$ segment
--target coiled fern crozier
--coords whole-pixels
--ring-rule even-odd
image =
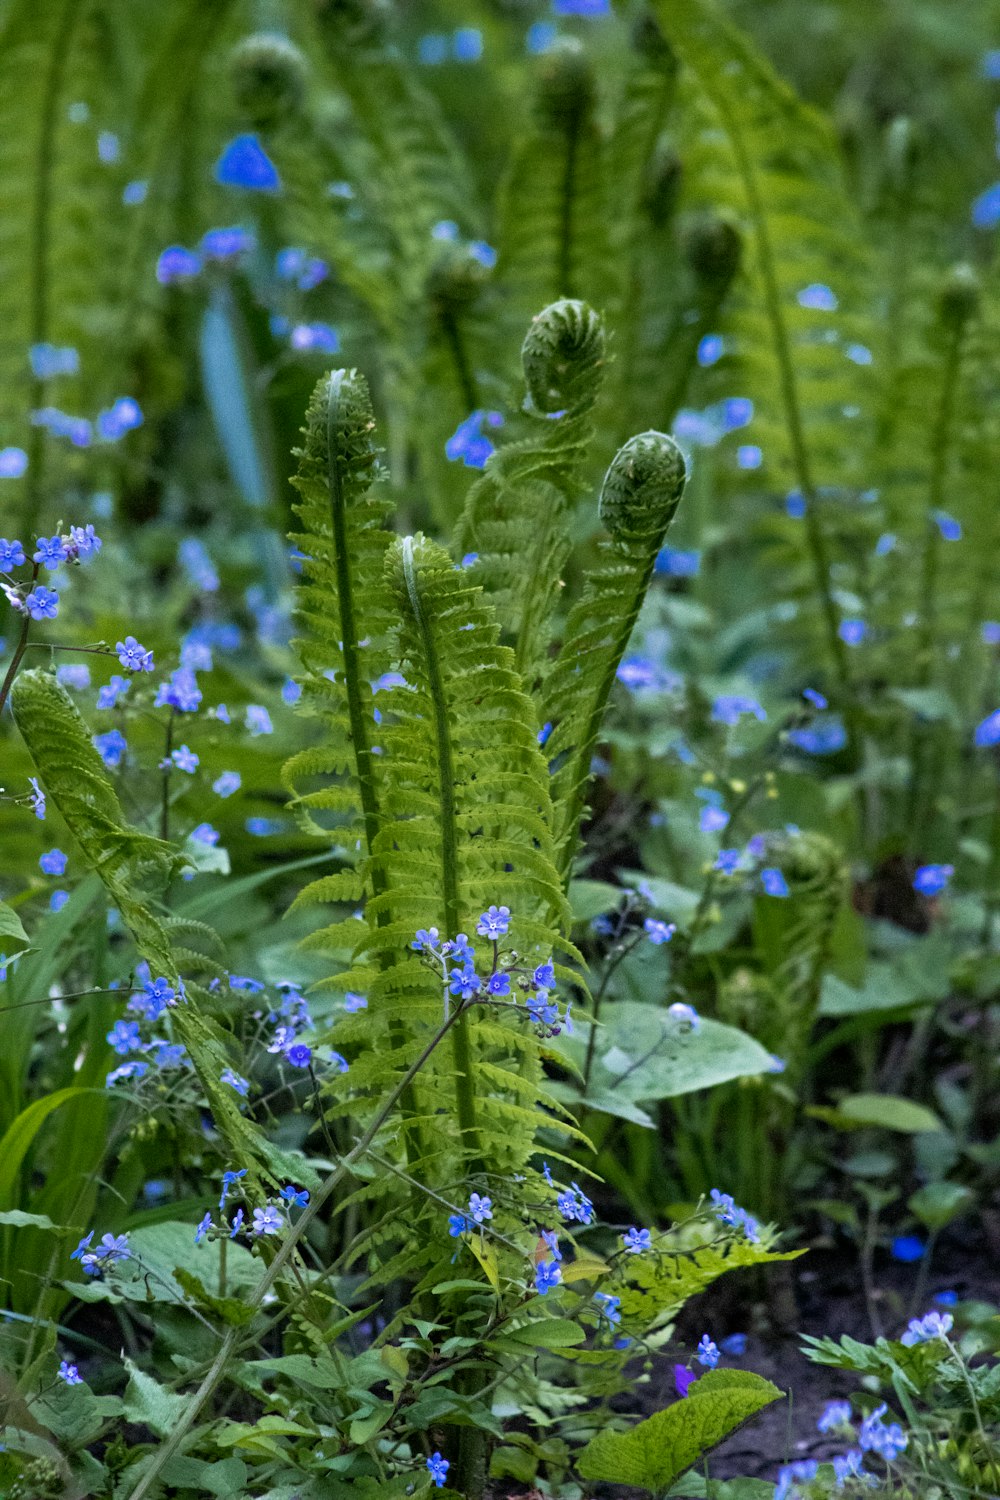
[[[441,1017],[441,981],[410,948],[416,929],[437,926],[443,938],[473,932],[480,912],[494,903],[511,908],[524,962],[573,959],[565,891],[585,804],[590,762],[610,689],[684,481],[684,463],[672,438],[653,432],[631,440],[613,461],[603,487],[599,514],[609,531],[578,600],[560,625],[562,570],[570,557],[569,516],[605,357],[601,319],[583,303],[562,300],[534,318],[522,352],[528,395],[523,416],[472,487],[453,554],[423,536],[393,538],[388,529],[367,386],[357,371],[323,376],[309,406],[297,480],[303,569],[299,611],[305,711],[321,721],[320,743],[293,758],[286,775],[305,826],[332,841],[345,863],[340,873],[310,883],[298,903],[333,902],[341,912],[306,941],[333,961],[327,987],[368,993],[368,1011],[338,1020],[338,1037],[364,1043],[350,1076],[356,1091],[382,1098],[412,1063]],[[452,1048],[435,1052],[404,1100],[397,1161],[424,1184],[445,1188],[473,1172],[489,1178],[527,1170],[539,1126],[562,1116],[543,1084],[541,1039],[509,1011],[478,1008],[466,1013],[452,1029]],[[398,1196],[395,1178],[382,1174],[363,1191],[375,1201]],[[396,1217],[379,1235],[412,1241],[414,1224]],[[335,1096],[330,1113],[347,1113],[347,1100]]]

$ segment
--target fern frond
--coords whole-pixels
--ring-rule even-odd
[[[542,688],[542,718],[554,726],[545,750],[553,767],[552,794],[556,815],[556,858],[562,878],[567,880],[584,809],[592,757],[615,676],[633,630],[657,556],[681,498],[686,478],[684,458],[671,437],[652,431],[629,440],[612,461],[601,489],[600,516],[610,536],[599,547],[598,562],[568,618],[558,657]]]
[[[589,60],[577,39],[563,38],[542,58],[532,124],[514,153],[500,197],[499,277],[514,326],[522,327],[535,310],[558,298],[581,298],[602,307],[608,275],[608,247],[605,216],[604,145],[596,118],[595,82]]]
[[[39,779],[77,841],[88,865],[100,878],[153,975],[166,978],[175,989],[181,989],[179,955],[142,889],[151,876],[167,879],[181,860],[169,844],[127,827],[113,787],[76,706],[52,673],[37,669],[19,674],[9,695],[13,716],[37,769]],[[276,1183],[287,1179],[292,1159],[275,1147],[240,1113],[234,1093],[220,1079],[230,1062],[223,1034],[203,1009],[207,997],[189,982],[184,988],[186,999],[171,1009],[171,1022],[190,1056],[217,1123],[235,1157],[254,1163]],[[207,963],[202,954],[194,955],[199,970]],[[295,1159],[300,1175],[304,1167]]]
[[[528,395],[519,424],[488,459],[484,475],[470,489],[455,545],[456,555],[476,554],[474,577],[490,597],[515,655],[515,665],[530,692],[542,670],[564,567],[570,548],[568,516],[580,488],[579,474],[592,435],[591,412],[598,395],[606,357],[603,325],[597,314],[585,303],[563,298],[532,319],[521,353]]]
[[[663,31],[690,72],[696,91],[693,113],[705,111],[685,162],[690,195],[696,203],[731,209],[746,234],[746,276],[731,312],[729,327],[748,391],[757,405],[754,434],[778,483],[800,491],[805,501],[805,535],[815,603],[820,605],[828,653],[843,685],[851,677],[829,574],[836,551],[817,503],[821,489],[862,480],[864,374],[844,355],[863,328],[850,313],[864,294],[867,270],[857,219],[846,192],[832,132],[819,115],[800,101],[747,39],[725,20],[710,0],[655,0],[654,9]],[[847,310],[804,304],[799,295],[815,284],[830,288]]]

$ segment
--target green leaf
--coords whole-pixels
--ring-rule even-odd
[[[21,1165],[37,1134],[49,1115],[71,1101],[101,1091],[74,1087],[68,1087],[36,1100],[18,1115],[0,1141],[0,1203],[10,1202],[14,1196]]]
[[[45,1215],[30,1213],[18,1210],[0,1211],[0,1226],[10,1226],[20,1228],[28,1227],[51,1231],[61,1235],[67,1233],[66,1228],[55,1224]]]
[[[230,1500],[233,1496],[245,1494],[250,1473],[243,1461],[235,1457],[212,1462],[184,1455],[174,1455],[162,1469],[162,1478],[165,1484],[176,1488],[191,1489],[220,1497],[220,1500]]]
[[[29,939],[16,912],[4,902],[0,901],[0,952],[6,952],[8,956],[29,946]]]
[[[940,1181],[926,1184],[911,1195],[906,1204],[912,1212],[931,1232],[937,1232],[968,1209],[974,1201],[972,1190],[961,1184],[948,1181]]]
[[[574,1346],[584,1342],[586,1333],[576,1322],[565,1318],[543,1318],[508,1331],[506,1335],[507,1339],[536,1347],[555,1349]]]
[[[168,1391],[155,1379],[138,1368],[127,1356],[123,1362],[130,1376],[123,1398],[124,1416],[130,1421],[145,1425],[160,1437],[168,1436],[174,1425],[188,1405],[188,1396]]]
[[[849,1095],[840,1101],[835,1112],[848,1127],[873,1126],[912,1134],[944,1130],[943,1124],[936,1114],[924,1106],[898,1096],[874,1093]]]
[[[592,1090],[584,1100],[589,1108],[607,1109],[608,1100],[619,1099],[629,1106],[690,1093],[744,1076],[757,1076],[771,1071],[772,1057],[755,1039],[739,1029],[711,1019],[702,1018],[696,1031],[678,1022],[660,1007],[622,1000],[607,1011],[607,1026],[598,1033],[597,1065],[592,1071]],[[560,1036],[556,1045],[581,1068],[586,1054],[587,1031],[581,1026],[574,1037]]]
[[[615,910],[621,901],[623,893],[621,888],[605,882],[582,879],[569,881],[568,896],[574,922],[580,923],[589,921],[599,915]]]
[[[714,1370],[701,1377],[685,1397],[624,1433],[604,1430],[591,1441],[581,1455],[576,1467],[583,1478],[632,1485],[660,1496],[691,1466],[750,1418],[784,1395],[773,1383],[747,1371]]]

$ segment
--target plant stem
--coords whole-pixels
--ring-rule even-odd
[[[460,1005],[435,1033],[392,1092],[354,1148],[347,1154],[318,1190],[294,1226],[291,1226],[261,1279],[245,1300],[252,1313],[258,1310],[304,1233],[340,1183],[366,1152],[406,1091],[449,1030],[455,1025],[464,1008]],[[219,1386],[240,1342],[242,1328],[230,1327],[212,1364],[198,1388],[131,1494],[128,1500],[142,1500],[152,1492],[164,1467],[181,1445],[205,1404]]]

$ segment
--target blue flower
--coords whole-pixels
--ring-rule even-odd
[[[0,479],[21,477],[26,471],[28,466],[28,456],[24,449],[14,446],[8,446],[0,450]]]
[[[276,1233],[280,1232],[284,1226],[284,1222],[278,1209],[272,1205],[268,1205],[263,1208],[258,1207],[253,1210],[253,1223],[252,1232],[258,1236]]]
[[[720,1342],[720,1348],[723,1353],[731,1357],[740,1358],[745,1354],[747,1345],[747,1334],[738,1331],[725,1337]]]
[[[77,1246],[70,1255],[71,1260],[82,1260],[84,1255],[87,1251],[93,1238],[95,1231],[91,1230],[80,1240]]]
[[[889,532],[881,534],[875,545],[874,552],[877,557],[882,557],[887,555],[894,550],[897,544],[897,538],[894,533]]]
[[[574,1181],[570,1190],[564,1190],[557,1198],[557,1207],[565,1219],[570,1222],[577,1221],[587,1226],[593,1221],[594,1215],[593,1204]]]
[[[52,891],[49,901],[49,910],[55,913],[60,911],[68,902],[70,898],[70,892],[64,889],[57,889]]]
[[[868,1473],[863,1466],[863,1452],[859,1449],[853,1449],[842,1455],[834,1455],[832,1459],[836,1488],[842,1488],[849,1479],[856,1478],[861,1479],[872,1488],[877,1482],[874,1476]]]
[[[799,491],[791,491],[785,498],[785,511],[790,519],[801,519],[805,516],[806,504],[804,496]]]
[[[247,1168],[235,1170],[225,1170],[222,1177],[223,1186],[219,1204],[220,1213],[224,1210],[225,1204],[229,1190],[235,1183],[247,1175]]]
[[[282,1188],[280,1195],[290,1206],[306,1207],[308,1203],[310,1195],[307,1189],[297,1190],[293,1185],[289,1184]]]
[[[223,262],[235,259],[241,255],[253,251],[256,242],[253,233],[240,226],[232,226],[209,230],[202,236],[201,249],[205,258]]]
[[[496,996],[507,996],[510,992],[510,980],[507,974],[500,972],[496,972],[489,979],[487,983],[487,989],[489,994]]]
[[[99,413],[96,424],[99,437],[105,441],[113,442],[118,440],[128,432],[142,425],[144,420],[143,414],[137,402],[131,397],[121,397],[116,399],[111,408],[103,410]]]
[[[975,745],[982,748],[993,746],[1000,742],[1000,708],[985,718],[976,728],[974,738]]]
[[[985,644],[995,646],[1000,645],[1000,622],[989,621],[983,623],[981,627],[981,638]],[[4,544],[0,539],[0,555]],[[3,571],[2,562],[0,560],[0,571]]]
[[[852,1409],[850,1403],[845,1400],[833,1400],[826,1404],[817,1422],[817,1428],[822,1433],[827,1433],[840,1427],[848,1425],[852,1418]]]
[[[92,741],[106,767],[114,769],[120,766],[126,752],[127,746],[125,738],[119,729],[115,729],[93,736]]]
[[[334,328],[326,323],[316,322],[294,325],[290,332],[289,341],[292,348],[301,351],[307,351],[331,354],[339,352],[340,346],[339,336]]]
[[[810,755],[823,755],[836,753],[847,744],[847,732],[839,715],[831,714],[815,719],[809,724],[788,731],[788,741],[798,749]]]
[[[657,556],[654,566],[654,573],[670,577],[694,577],[699,574],[701,562],[701,552],[696,550],[683,550],[664,545]]]
[[[754,402],[747,397],[734,397],[725,399],[721,407],[721,416],[724,427],[727,432],[739,429],[747,425],[753,420],[754,412]]]
[[[62,664],[57,669],[56,676],[59,683],[80,692],[90,686],[90,668],[84,664]]]
[[[560,1267],[555,1261],[542,1261],[535,1267],[535,1288],[537,1293],[544,1295],[562,1281],[562,1275]]]
[[[25,565],[26,559],[22,544],[18,539],[10,540],[0,537],[0,573],[7,573],[20,566]]]
[[[197,277],[201,269],[201,259],[198,254],[179,245],[173,245],[164,249],[158,258],[156,268],[156,279],[160,284],[167,285]]]
[[[767,713],[756,699],[742,695],[721,695],[714,700],[711,715],[712,720],[731,726],[737,724],[742,715],[752,716],[763,723],[767,718]]]
[[[596,1292],[593,1297],[598,1306],[600,1319],[605,1320],[613,1326],[621,1322],[620,1306],[621,1298],[608,1293]]]
[[[726,828],[730,820],[729,814],[723,809],[710,804],[703,807],[699,816],[699,826],[701,832],[708,833],[720,832]]]
[[[543,1229],[541,1232],[541,1238],[549,1250],[552,1260],[556,1262],[561,1262],[563,1257],[559,1246],[558,1235],[556,1231]]]
[[[838,625],[838,635],[843,642],[849,646],[857,646],[864,641],[868,633],[868,627],[864,621],[859,619],[845,619]]]
[[[462,422],[445,444],[446,457],[451,461],[462,460],[467,467],[482,469],[494,449],[494,445],[482,431],[483,422],[494,428],[503,425],[502,414],[478,409]]]
[[[654,945],[658,946],[668,943],[676,933],[676,925],[653,918],[646,918],[643,925],[649,941]]]
[[[219,843],[220,833],[210,823],[202,822],[192,830],[190,836],[194,841],[213,847]]]
[[[1000,223],[1000,183],[996,183],[987,189],[974,200],[971,209],[971,219],[974,226],[983,229],[993,229]]]
[[[722,358],[725,352],[725,342],[722,336],[717,334],[710,334],[702,337],[697,347],[697,362],[703,368],[712,366]]]
[[[81,1384],[82,1380],[77,1365],[69,1362],[65,1359],[61,1361],[57,1374],[58,1377],[70,1386]]]
[[[273,733],[273,725],[269,713],[265,707],[255,704],[250,704],[246,706],[245,717],[245,726],[253,738],[254,737]]]
[[[145,201],[148,191],[148,182],[144,180],[132,180],[123,188],[121,202],[126,206],[135,206]]]
[[[135,1078],[142,1078],[148,1071],[148,1064],[142,1060],[134,1059],[115,1068],[106,1075],[105,1083],[108,1088],[114,1087],[118,1082]]]
[[[713,1188],[710,1192],[712,1211],[720,1222],[728,1227],[742,1229],[747,1240],[752,1243],[759,1243],[759,1231],[757,1223],[747,1211],[735,1204],[732,1196]]]
[[[812,283],[801,290],[797,295],[797,301],[801,307],[813,310],[826,311],[835,311],[838,306],[838,299],[830,287],[820,283]]]
[[[153,707],[170,706],[182,712],[195,712],[202,701],[203,696],[193,672],[185,667],[178,667],[171,675],[170,680],[159,685]]]
[[[682,1002],[673,1002],[667,1009],[667,1015],[675,1022],[687,1027],[692,1031],[697,1032],[701,1026],[701,1019],[696,1010],[690,1004]]]
[[[450,1237],[459,1237],[464,1233],[470,1231],[472,1227],[471,1221],[464,1215],[459,1213],[452,1213],[449,1217],[448,1223],[449,1227],[448,1232]]]
[[[474,240],[469,243],[468,252],[471,258],[487,269],[493,269],[497,263],[498,255],[496,250],[484,240]]]
[[[961,540],[962,535],[962,528],[959,521],[944,511],[938,510],[933,513],[933,518],[943,539],[947,541]]]
[[[294,1043],[287,1048],[284,1055],[289,1063],[296,1068],[305,1069],[309,1068],[312,1061],[312,1049],[304,1043]]]
[[[759,445],[741,445],[737,448],[736,457],[737,466],[744,470],[755,470],[761,467],[763,460],[763,451]]]
[[[58,592],[51,590],[40,584],[36,584],[25,600],[25,607],[33,620],[52,619],[57,618],[59,598]]]
[[[913,879],[913,888],[919,893],[928,897],[936,896],[945,890],[954,872],[954,867],[949,864],[926,864],[918,867]]]
[[[533,973],[533,983],[540,988],[552,989],[556,983],[554,967],[550,961],[536,967]]]
[[[945,1338],[952,1328],[954,1321],[951,1313],[942,1314],[936,1311],[930,1311],[922,1318],[911,1319],[901,1339],[903,1345],[909,1347],[922,1343]]]
[[[82,1267],[86,1274],[93,1276],[100,1276],[104,1270],[118,1262],[130,1259],[131,1253],[126,1235],[116,1237],[108,1233],[103,1236],[98,1247],[94,1250],[87,1250],[79,1256]],[[82,1240],[77,1252],[84,1243]],[[78,1257],[75,1251],[72,1258]]]
[[[483,38],[482,33],[478,28],[470,27],[460,27],[454,32],[452,48],[455,59],[461,62],[473,62],[479,60],[483,51]]]
[[[481,982],[475,970],[469,962],[461,967],[455,967],[450,970],[449,991],[453,996],[460,997],[464,1002],[472,999],[480,990]]]
[[[217,162],[214,171],[215,180],[221,185],[255,191],[275,193],[280,191],[280,180],[276,169],[264,150],[255,134],[242,134],[227,144]]]
[[[948,1307],[957,1305],[959,1300],[959,1296],[957,1292],[953,1290],[942,1290],[934,1295],[933,1300],[939,1305]]]
[[[734,875],[737,871],[742,852],[738,848],[720,849],[713,864],[714,869],[727,876]]]
[[[226,1068],[222,1073],[220,1077],[220,1081],[230,1086],[240,1095],[244,1097],[248,1095],[250,1086],[248,1081],[240,1075],[236,1074],[231,1068]]]
[[[632,1227],[622,1235],[623,1245],[626,1252],[633,1254],[639,1254],[652,1249],[651,1231],[647,1228]]]
[[[37,379],[42,380],[50,379],[63,375],[73,375],[79,372],[79,352],[73,347],[58,347],[46,342],[31,345],[29,349],[29,360],[32,372]]]
[[[438,65],[446,61],[448,54],[448,41],[447,36],[437,33],[429,33],[421,37],[418,44],[418,57],[420,62],[425,65]]]
[[[856,365],[864,367],[872,365],[874,361],[874,357],[870,348],[860,343],[851,343],[845,346],[844,353],[846,358]]]
[[[362,995],[351,992],[346,992],[343,1007],[346,1013],[356,1013],[368,1008],[368,1002],[367,997]]]
[[[206,1212],[196,1228],[194,1239],[196,1245],[200,1244],[204,1239],[212,1225],[212,1217],[210,1212]]]
[[[440,1451],[436,1451],[426,1459],[426,1467],[436,1487],[444,1487],[450,1464],[448,1460],[442,1457]]]
[[[263,992],[265,986],[263,981],[248,976],[229,974],[229,987],[234,990],[256,994]]]
[[[477,1193],[472,1193],[469,1200],[468,1213],[474,1223],[481,1224],[493,1218],[492,1201],[489,1197],[481,1196]]]
[[[242,1206],[237,1211],[231,1222],[231,1226],[230,1239],[235,1239],[242,1229],[245,1215]]]
[[[44,874],[59,876],[63,875],[67,867],[68,857],[64,852],[56,847],[40,855],[39,862],[40,867]]]
[[[766,894],[772,897],[785,898],[789,896],[790,892],[787,882],[782,872],[774,866],[761,870],[761,882]]]
[[[706,1368],[713,1369],[720,1363],[720,1352],[717,1345],[705,1333],[699,1342],[696,1353],[696,1358],[699,1364]]]
[[[797,1481],[808,1483],[816,1477],[818,1472],[818,1461],[813,1459],[795,1461],[779,1469],[778,1482],[771,1500],[801,1500],[801,1491],[794,1487]]]
[[[525,50],[531,55],[539,55],[549,50],[555,42],[558,35],[557,28],[550,22],[540,21],[532,24],[528,29],[525,35]]]
[[[118,1020],[107,1034],[106,1039],[116,1053],[123,1056],[141,1049],[141,1040],[138,1022]]]
[[[573,16],[594,17],[611,14],[611,0],[552,0],[553,13],[562,16]]]
[[[477,925],[476,930],[479,935],[495,941],[507,934],[509,927],[510,912],[508,907],[491,905],[489,909],[480,916]]]
[[[921,1260],[925,1253],[925,1243],[916,1235],[906,1235],[894,1238],[891,1244],[890,1251],[892,1258],[902,1263],[911,1263]]]
[[[236,792],[241,787],[241,778],[240,773],[233,771],[222,772],[212,785],[212,789],[220,798],[227,798]]]
[[[887,1405],[883,1402],[862,1423],[859,1436],[861,1450],[877,1452],[886,1462],[891,1462],[901,1454],[908,1446],[908,1438],[898,1423],[894,1422],[885,1427],[881,1420],[887,1410]]]

